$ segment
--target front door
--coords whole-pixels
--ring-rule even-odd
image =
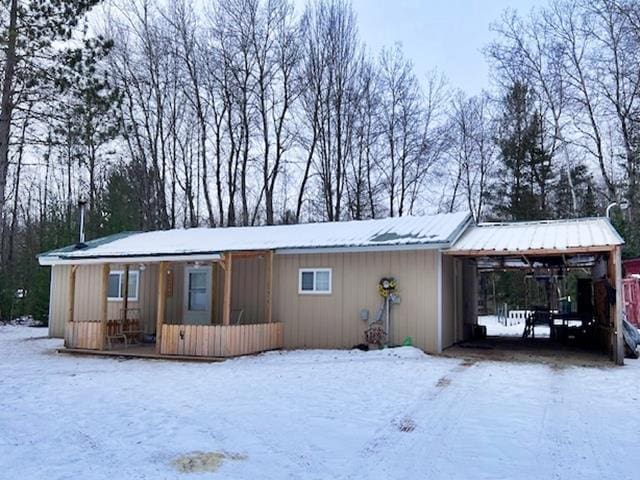
[[[184,317],[183,324],[194,324],[207,325],[211,323],[211,284],[212,270],[211,266],[186,266],[185,271]]]

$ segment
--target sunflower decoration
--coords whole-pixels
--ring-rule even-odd
[[[386,298],[395,293],[397,289],[397,282],[394,278],[391,277],[387,278],[382,278],[378,285],[378,290],[381,297]]]

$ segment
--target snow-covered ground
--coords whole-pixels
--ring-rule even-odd
[[[408,479],[501,479],[636,479],[640,468],[640,362],[627,360],[627,366],[593,368],[505,362],[476,362],[428,356],[411,347],[373,352],[345,351],[302,351],[274,353],[211,364],[69,356],[55,353],[61,341],[45,339],[46,330],[15,326],[0,328],[0,478],[7,479],[272,479]],[[182,473],[205,456],[207,473]],[[204,453],[194,462],[176,460],[196,452]]]
[[[524,319],[520,324],[504,325],[500,323],[498,317],[494,315],[478,316],[478,324],[487,326],[487,336],[498,336],[521,337],[525,327]],[[535,332],[536,338],[549,338],[549,327],[545,325],[537,325],[535,328]]]

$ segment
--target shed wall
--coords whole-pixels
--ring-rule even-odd
[[[376,287],[382,277],[395,277],[398,281],[398,292],[401,297],[401,303],[392,307],[392,328],[394,342],[399,343],[410,335],[414,345],[428,352],[437,352],[437,331],[438,309],[437,286],[437,257],[439,252],[428,250],[413,251],[342,253],[290,255],[276,255],[274,265],[273,319],[284,323],[284,348],[348,348],[363,342],[363,335],[367,325],[359,316],[360,309],[368,309],[371,319],[375,317],[382,301]],[[298,270],[305,267],[332,268],[332,293],[328,295],[298,295]]]

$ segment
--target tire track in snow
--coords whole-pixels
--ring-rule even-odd
[[[460,419],[458,413],[465,408],[465,399],[471,392],[458,381],[476,366],[474,362],[463,361],[451,369],[434,384],[428,384],[422,394],[418,396],[411,406],[395,416],[390,423],[378,429],[371,440],[367,442],[359,462],[353,465],[352,469],[340,478],[348,479],[363,478],[400,478],[416,476],[416,462],[423,460],[426,449],[432,451],[434,446],[429,441],[431,437],[443,436],[446,431],[455,427],[459,420],[452,422],[451,418]],[[402,429],[408,423],[412,426],[408,429]],[[428,456],[434,456],[432,452]]]

